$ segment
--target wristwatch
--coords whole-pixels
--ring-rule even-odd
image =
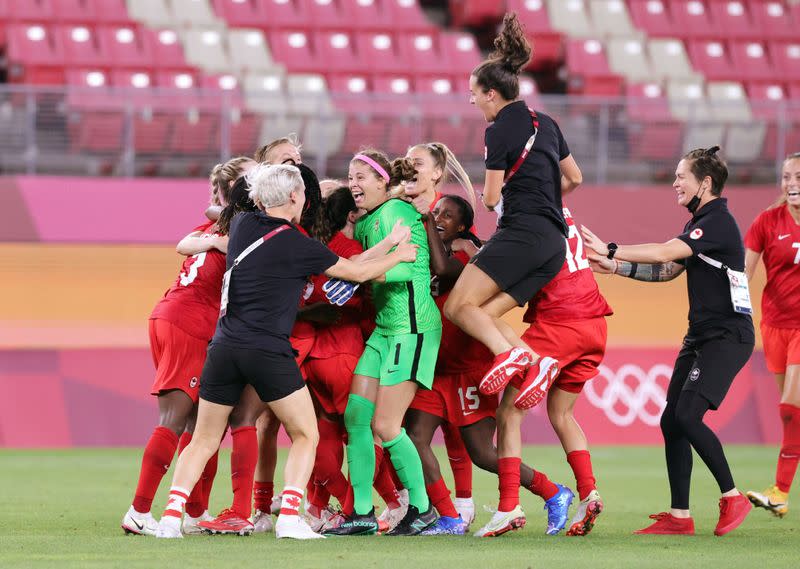
[[[607,257],[609,260],[613,259],[616,253],[618,248],[617,244],[613,242],[609,242],[607,245],[608,252]]]

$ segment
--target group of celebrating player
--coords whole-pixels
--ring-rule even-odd
[[[468,176],[447,146],[437,142],[417,144],[394,161],[378,150],[362,149],[350,160],[347,184],[317,178],[302,161],[300,143],[291,137],[274,141],[255,152],[255,159],[236,157],[212,170],[210,219],[179,242],[177,251],[186,257],[179,276],[150,316],[150,342],[157,374],[152,393],[159,398],[160,420],[146,446],[134,499],[121,524],[125,532],[166,537],[197,533],[245,535],[274,529],[276,536],[301,539],[381,533],[391,536],[465,534],[474,518],[471,489],[472,463],[499,476],[498,510],[476,536],[494,537],[526,525],[519,499],[520,485],[543,498],[548,515],[547,534],[555,535],[567,526],[574,492],[521,462],[521,423],[526,411],[546,400],[548,415],[575,476],[579,502],[566,534],[580,536],[588,534],[604,507],[595,483],[586,437],[572,413],[584,383],[595,376],[606,349],[606,316],[612,314],[591,273],[609,266],[587,257],[582,236],[561,199],[581,183],[581,174],[555,121],[519,100],[519,74],[532,55],[516,16],[507,14],[492,55],[470,76],[471,101],[487,119],[484,206],[498,213],[498,230],[483,244],[473,231],[475,196]],[[231,429],[233,504],[213,518],[207,510],[220,440]],[[167,505],[159,522],[150,513],[153,497],[177,450],[180,454]],[[442,427],[456,486],[453,500],[431,447],[433,434]],[[274,477],[278,428],[282,423],[292,442],[280,495],[275,496]],[[528,328],[520,338],[501,316],[526,303]],[[448,176],[461,184],[467,197],[440,193]],[[372,497],[373,487],[387,504],[383,513],[376,517]],[[596,252],[606,246],[587,231]],[[348,470],[342,473],[345,445]],[[368,291],[356,284],[371,281]],[[341,509],[328,505],[333,496]]]

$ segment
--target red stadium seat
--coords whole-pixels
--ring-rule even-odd
[[[633,22],[636,27],[645,31],[650,37],[673,37],[677,34],[673,20],[668,8],[667,0],[629,0],[629,11]]]
[[[383,149],[386,136],[390,130],[389,125],[391,120],[380,106],[375,104],[375,94],[371,92],[369,78],[362,74],[349,74],[345,75],[329,76],[328,83],[336,109],[344,114],[346,118],[346,125],[342,148],[346,152],[352,152],[365,145]]]
[[[78,152],[117,153],[124,143],[123,139],[125,120],[125,115],[121,111],[109,110],[105,111],[96,109],[75,107],[69,106],[67,127],[72,151]]]
[[[157,68],[168,69],[187,69],[190,67],[186,61],[182,45],[176,32],[170,29],[154,30],[142,27],[140,30],[144,50],[150,50],[153,54],[153,63]]]
[[[423,32],[428,31],[436,27],[429,22],[423,13],[418,3],[418,0],[382,0],[384,17],[392,24],[392,29],[399,32],[406,31]]]
[[[276,61],[285,65],[290,72],[317,72],[324,61],[317,60],[312,44],[313,38],[307,31],[273,31],[269,33],[269,42],[272,55]]]
[[[352,33],[337,31],[323,31],[316,34],[314,43],[317,48],[318,59],[315,71],[323,73],[357,73],[362,71],[363,65],[355,49],[355,41]]]
[[[251,155],[254,149],[258,144],[262,121],[262,116],[252,113],[239,113],[230,120],[230,152],[235,155]]]
[[[688,53],[694,69],[704,75],[707,79],[714,80],[725,80],[737,78],[741,72],[734,69],[727,46],[724,42],[716,40],[694,40],[688,42]]]
[[[131,25],[115,25],[117,26],[100,27],[96,29],[97,38],[102,52],[108,55],[110,64],[115,67],[138,68],[151,68],[154,64],[154,55],[151,43],[144,40],[142,31],[138,27]]]
[[[356,47],[361,59],[366,64],[367,70],[373,73],[397,74],[410,72],[409,63],[401,58],[395,36],[382,32],[364,32],[356,35]]]
[[[788,92],[786,88],[783,84],[776,82],[753,82],[746,85],[746,89],[754,118],[765,119],[772,121],[776,121],[779,116],[779,109],[776,103],[787,100]]]
[[[744,38],[751,38],[758,37],[752,20],[749,13],[747,3],[743,0],[710,0],[708,7],[716,27],[722,37],[739,39]]]
[[[83,23],[95,25],[99,22],[95,11],[95,7],[94,3],[83,0],[52,0],[52,4],[54,15],[54,19],[61,23],[66,23],[70,24]]]
[[[507,0],[507,11],[517,13],[529,39],[535,47],[534,56],[528,67],[531,70],[539,70],[551,67],[554,63],[563,61],[563,34],[552,28],[544,0]]]
[[[706,38],[717,37],[719,33],[714,24],[706,3],[701,0],[673,0],[670,5],[672,18],[674,26],[671,35],[680,37],[699,38]]]
[[[440,50],[439,37],[435,30],[430,31],[402,34],[398,35],[398,49],[400,59],[404,61],[407,67],[413,70],[415,74],[439,74],[451,72],[450,63],[445,54]]]
[[[504,12],[502,3],[495,0],[449,0],[448,6],[453,25],[458,27],[467,26],[472,26],[476,27],[501,20]],[[509,11],[513,11],[513,7],[509,6],[505,9]]]
[[[784,79],[791,81],[796,81],[800,80],[800,41],[796,40],[793,42],[771,42],[769,48],[769,53],[775,69]]]
[[[53,0],[11,0],[6,4],[7,17],[9,21],[13,22],[36,23],[42,24],[49,23],[54,23],[58,20]]]
[[[202,90],[204,95],[201,99],[201,108],[212,110],[219,112],[223,107],[232,110],[237,110],[241,111],[245,108],[245,104],[241,86],[237,77],[231,74],[219,74],[215,75],[206,73],[201,76],[198,85]]]
[[[80,25],[58,26],[53,29],[56,40],[63,46],[64,62],[67,66],[82,67],[92,66],[107,67],[112,62],[106,53],[102,52],[94,29]]]
[[[587,40],[571,40],[567,42],[566,57],[569,73],[569,91],[573,93],[602,96],[618,96],[623,83],[622,78],[612,73],[609,67],[602,43],[596,40],[589,39]]]
[[[86,0],[86,5],[92,5],[96,20],[98,24],[132,24],[132,20],[128,12],[125,0]]]
[[[133,124],[133,130],[134,148],[137,153],[161,153],[165,150],[166,144],[171,134],[174,118],[173,114],[159,112],[155,113],[148,111],[138,111],[134,113]]]
[[[168,144],[168,150],[174,153],[183,154],[208,153],[219,147],[219,113],[209,112],[188,112],[176,114],[173,120],[173,125]]]
[[[482,62],[481,55],[474,37],[472,34],[461,32],[443,32],[439,37],[440,47],[444,57],[444,61],[448,62],[449,71],[458,77],[463,76],[468,77],[472,70]]]
[[[389,17],[388,10],[379,3],[378,0],[340,0],[342,9],[345,10],[351,20],[351,25],[354,30],[364,31],[381,30],[387,31],[392,29],[392,23]]]
[[[791,14],[783,0],[750,0],[748,4],[754,25],[754,30],[760,38],[777,40],[784,39],[793,39],[797,37],[798,31],[796,26],[797,18],[793,22]]]
[[[155,84],[159,88],[157,95],[161,100],[158,106],[160,110],[168,110],[183,111],[187,109],[198,109],[203,107],[205,101],[198,95],[199,80],[196,74],[186,71],[163,70],[155,72]]]
[[[673,119],[667,99],[660,85],[654,84],[636,84],[628,85],[626,92],[627,98],[627,123],[628,143],[632,158],[638,159],[661,160],[669,160],[680,153],[682,142],[682,125]]]
[[[739,79],[748,80],[771,80],[776,78],[776,73],[772,66],[767,54],[766,46],[762,42],[748,41],[735,41],[730,43],[730,53],[733,67]]]
[[[46,27],[39,25],[17,24],[7,26],[7,39],[6,54],[9,82],[18,83],[45,84],[60,84],[64,83],[63,53],[55,35]]]
[[[411,95],[413,91],[413,84],[410,76],[401,74],[380,74],[372,76],[371,81],[376,98],[374,105],[379,112],[390,115],[407,116],[413,113],[417,113],[416,104]]]
[[[346,74],[342,74],[328,75],[327,80],[328,86],[332,96],[332,99],[337,109],[349,114],[352,113],[366,113],[371,111],[371,104],[373,97],[370,87],[369,78],[365,75],[361,73],[350,73]]]
[[[341,4],[341,0],[298,0],[298,3],[302,5],[304,11],[308,16],[311,26],[318,29],[344,30],[353,28],[353,23],[347,10]]]
[[[310,25],[309,15],[305,10],[305,6],[298,0],[253,0],[259,4],[258,11],[264,18],[256,22],[251,23],[248,27],[265,27],[272,30],[285,30],[290,29],[303,30],[307,30]]]
[[[230,27],[244,27],[248,28],[257,27],[265,27],[267,24],[267,16],[266,12],[262,11],[262,4],[256,0],[213,0],[213,6],[216,16],[227,22]]]

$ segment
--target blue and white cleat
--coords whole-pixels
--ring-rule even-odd
[[[568,511],[574,497],[573,492],[568,488],[557,483],[558,493],[546,501],[544,509],[548,512],[548,523],[546,535],[556,535],[566,526],[568,519]]]
[[[420,535],[465,535],[468,529],[468,525],[460,515],[457,517],[450,517],[440,516],[438,520],[430,527],[423,531]]]

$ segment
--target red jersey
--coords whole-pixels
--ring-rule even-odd
[[[213,249],[185,258],[177,279],[151,313],[150,318],[167,320],[188,334],[199,339],[210,341],[214,333],[219,314],[222,280],[226,267],[226,255],[215,249]],[[214,222],[208,222],[193,229],[202,233],[202,237],[209,238],[216,236]]]
[[[531,323],[537,320],[563,322],[579,321],[613,314],[612,310],[600,292],[584,250],[582,238],[568,208],[564,207],[563,212],[568,228],[566,259],[561,271],[529,301],[527,310],[523,318],[525,322]]]
[[[454,282],[445,290],[438,277],[432,275],[431,284],[431,293],[442,315],[442,334],[440,348],[435,371],[435,375],[446,375],[480,369],[487,370],[493,359],[491,352],[481,343],[464,332],[444,316],[443,308]],[[459,251],[451,255],[465,266],[469,261],[469,257],[464,251]]]
[[[359,308],[362,302],[361,294],[355,294],[342,308],[342,316],[340,321],[332,325],[315,323],[316,337],[314,345],[308,357],[319,359],[329,358],[341,354],[348,354],[360,357],[364,349],[364,341],[360,324],[361,312]],[[364,252],[359,242],[345,236],[342,232],[337,232],[328,244],[328,248],[340,257],[349,259]],[[314,289],[306,304],[322,302],[328,303],[322,288],[328,278],[325,274],[314,276],[313,281]]]
[[[744,241],[747,248],[762,255],[767,275],[767,280],[762,297],[762,321],[770,327],[800,329],[800,261],[800,225],[796,224],[788,210],[788,206],[784,205],[763,212],[756,218],[746,234]]]
[[[443,196],[440,192],[436,192],[433,200],[429,207],[429,211],[432,212],[437,204]],[[474,225],[468,229],[473,235],[477,235],[475,226]]]

